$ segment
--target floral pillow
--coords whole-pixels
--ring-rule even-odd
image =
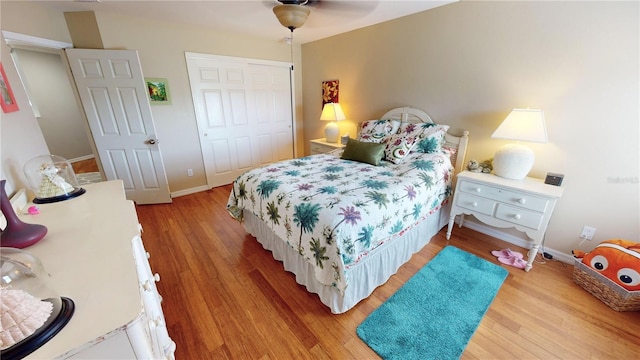
[[[391,136],[386,145],[385,152],[385,159],[398,165],[410,152],[416,143],[424,129],[423,124],[406,123],[402,123],[397,133]]]
[[[420,135],[415,146],[411,151],[413,152],[430,153],[434,153],[440,151],[443,144],[445,135],[449,128],[449,125],[444,125],[429,123],[422,123],[417,126],[421,126],[424,130]]]
[[[386,143],[390,136],[398,131],[401,123],[396,120],[370,120],[362,123],[360,129],[357,140],[363,142]]]

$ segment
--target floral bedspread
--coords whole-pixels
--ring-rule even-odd
[[[342,159],[333,154],[321,154],[275,163],[248,171],[235,180],[227,205],[228,212],[236,219],[242,222],[242,209],[251,211],[271,228],[277,236],[298,252],[314,266],[316,277],[320,283],[336,287],[343,294],[348,282],[345,272],[367,256],[372,250],[393,239],[437,210],[451,194],[452,165],[447,154],[443,153],[412,153],[399,165],[384,161],[378,166]]]

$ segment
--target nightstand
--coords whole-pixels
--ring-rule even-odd
[[[503,178],[490,174],[465,171],[458,174],[455,193],[451,210],[446,239],[450,238],[456,215],[461,214],[460,228],[464,220],[464,214],[473,215],[480,221],[488,225],[504,228],[512,227],[523,232],[533,240],[533,245],[528,253],[527,265],[524,270],[529,271],[538,251],[557,201],[562,195],[563,191],[562,187],[545,184],[542,180],[528,177],[522,180],[512,180]]]
[[[320,154],[329,152],[337,149],[341,149],[345,147],[345,145],[343,145],[339,142],[335,143],[331,143],[326,141],[324,137],[319,139],[315,139],[310,141],[311,154]]]

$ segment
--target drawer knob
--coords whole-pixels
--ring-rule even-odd
[[[163,323],[162,319],[158,316],[158,317],[152,320],[151,322],[157,327],[159,327],[163,325]]]
[[[146,291],[151,291],[152,289],[151,285],[148,279],[147,281],[145,281],[142,285],[143,289]]]
[[[159,282],[160,280],[160,276],[157,272],[153,277],[156,282]]]
[[[524,204],[526,203],[526,199],[524,198],[520,198],[518,201],[519,204]]]
[[[477,207],[478,205],[478,203],[477,202],[473,202],[472,205],[473,207]]]
[[[476,189],[475,187],[475,192],[480,193],[481,192],[481,188],[477,187]]]
[[[517,220],[521,219],[521,215],[518,213],[517,212],[514,216],[515,219]]]

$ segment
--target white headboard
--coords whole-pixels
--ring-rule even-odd
[[[451,159],[454,166],[454,177],[465,168],[465,158],[468,141],[469,132],[465,130],[453,128],[450,127],[448,131],[445,135],[445,146],[457,148],[457,152]],[[379,119],[387,119],[400,120],[401,122],[418,123],[422,122],[431,123],[435,123],[428,114],[422,110],[410,107],[399,107],[388,111]]]

